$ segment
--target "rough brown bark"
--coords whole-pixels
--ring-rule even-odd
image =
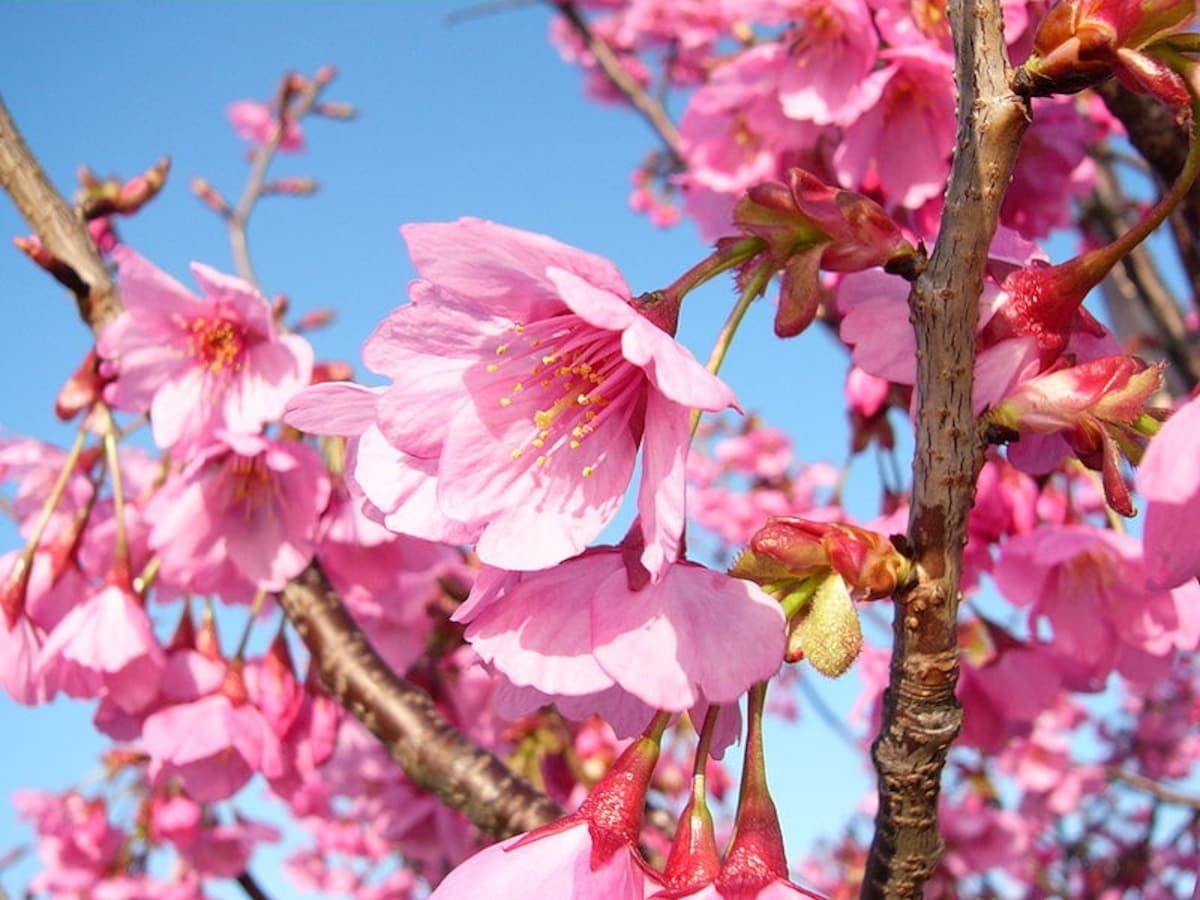
[[[328,689],[340,703],[378,737],[412,780],[431,790],[483,830],[497,836],[507,836],[544,824],[562,814],[555,803],[512,773],[499,759],[471,742],[446,721],[425,692],[391,672],[375,652],[315,563],[286,590],[281,604],[309,650]],[[0,181],[40,240],[54,255],[71,266],[83,283],[77,295],[80,316],[95,333],[122,311],[120,297],[83,224],[50,183],[0,103]]]
[[[878,813],[861,896],[918,899],[942,852],[937,813],[940,778],[947,753],[961,726],[961,710],[953,693],[959,671],[956,629],[966,522],[986,444],[971,404],[978,301],[988,249],[1028,115],[1026,105],[1011,92],[999,0],[964,0],[948,4],[955,44],[959,115],[957,143],[939,239],[927,267],[910,292],[910,316],[917,335],[918,395],[913,493],[908,532],[918,575],[915,586],[895,598],[894,646],[881,730],[871,750],[878,775]]]
[[[120,304],[112,280],[81,221],[50,183],[36,159],[26,146],[5,105],[0,98],[0,186],[9,194],[37,237],[48,251],[71,270],[65,276],[57,276],[72,290],[82,318],[94,329],[102,327],[120,312]]]

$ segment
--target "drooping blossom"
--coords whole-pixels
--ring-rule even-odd
[[[258,708],[249,702],[240,670],[236,665],[229,667],[221,690],[194,700],[164,707],[148,716],[142,726],[143,745],[150,758],[149,775],[157,782],[177,778],[190,797],[199,802],[214,802],[232,796],[257,772],[269,778],[282,774],[284,765],[279,743],[270,723]]]
[[[213,443],[193,456],[184,469],[169,479],[151,501],[147,514],[153,524],[149,541],[161,560],[161,577],[171,584],[202,593],[214,592],[239,598],[256,589],[278,591],[307,565],[315,550],[319,517],[329,498],[330,482],[318,454],[298,442],[273,442],[261,436],[223,432],[216,432]]]
[[[1107,356],[1072,366],[1062,366],[1023,381],[987,414],[987,420],[1021,434],[1062,436],[1057,450],[1052,447],[1050,465],[1040,468],[1051,469],[1068,447],[1087,467],[1101,472],[1106,496],[1113,509],[1127,516],[1133,515],[1133,505],[1120,466],[1122,456],[1137,464],[1148,435],[1155,433],[1165,412],[1145,405],[1163,386],[1163,365],[1151,366],[1132,356]],[[1010,458],[1020,466],[1020,461],[1010,453]]]
[[[1149,585],[1154,588],[1167,588],[1184,584],[1200,574],[1200,530],[1196,526],[1200,512],[1200,411],[1200,399],[1195,398],[1182,405],[1150,442],[1136,475],[1136,487],[1147,501],[1143,543]]]
[[[311,347],[302,337],[278,333],[269,302],[247,283],[198,263],[191,267],[204,295],[199,298],[126,246],[114,248],[125,310],[99,335],[97,347],[115,379],[106,387],[105,398],[116,408],[133,412],[150,412],[155,442],[162,448],[200,443],[221,428],[250,434],[280,416],[287,398],[309,383],[313,355]]]
[[[774,676],[783,658],[784,620],[778,604],[753,584],[684,561],[670,565],[660,580],[637,590],[630,589],[623,548],[606,547],[590,550],[549,570],[523,574],[484,571],[469,599],[453,617],[467,624],[466,637],[480,656],[516,685],[532,687],[550,696],[588,697],[619,688],[653,709],[683,711],[702,701],[724,704],[736,700],[752,683]]]
[[[272,141],[280,124],[275,113],[267,103],[251,100],[241,100],[230,104],[225,111],[232,127],[239,137],[257,146],[265,145]],[[279,141],[279,150],[286,153],[297,153],[305,150],[305,141],[302,125],[289,116],[284,120]]]
[[[719,410],[734,403],[731,391],[634,305],[621,276],[607,261],[543,237],[481,220],[465,219],[453,223],[410,225],[402,229],[421,278],[410,287],[411,303],[393,312],[364,345],[367,367],[394,380],[381,394],[338,384],[316,386],[290,401],[288,421],[304,430],[357,437],[350,474],[388,528],[432,540],[477,539],[477,553],[488,564],[515,570],[539,569],[580,552],[614,516],[630,480],[639,443],[644,447],[638,505],[645,541],[643,564],[656,576],[678,554],[683,524],[684,466],[690,409]]]
[[[165,663],[165,657],[153,633],[151,622],[142,606],[128,589],[115,584],[106,586],[70,611],[51,631],[39,651],[36,664],[37,678],[50,680],[71,697],[90,698],[104,693],[123,710],[132,713],[142,709],[154,699]]]

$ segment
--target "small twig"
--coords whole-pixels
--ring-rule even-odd
[[[11,196],[19,211],[44,247],[76,277],[70,284],[81,317],[97,330],[119,315],[120,305],[113,282],[95,246],[82,223],[48,179],[36,158],[25,144],[6,107],[0,97],[0,186]]]
[[[538,4],[542,0],[491,0],[491,2],[483,2],[452,11],[443,17],[443,21],[447,26],[452,26],[505,13],[514,10]]]
[[[1107,775],[1111,781],[1122,783],[1148,794],[1164,802],[1188,807],[1200,811],[1200,795],[1188,793],[1165,785],[1149,777],[1114,766],[1107,769]]]
[[[671,163],[680,170],[684,167],[678,130],[663,105],[646,92],[603,38],[597,35],[570,0],[552,0],[553,5],[575,30],[608,79],[631,103],[659,136],[672,158]]]
[[[1183,167],[1188,142],[1182,128],[1166,105],[1147,94],[1134,93],[1121,85],[1117,79],[1111,79],[1095,88],[1108,108],[1123,124],[1132,144],[1149,164],[1161,184],[1171,184]],[[1200,182],[1192,187],[1187,197],[1173,213],[1170,220],[1172,233],[1192,290],[1192,301],[1200,309],[1200,242],[1196,239],[1200,231]]]
[[[248,870],[243,872],[236,877],[236,882],[247,896],[252,900],[271,900],[270,896],[263,890],[251,873]]]
[[[249,251],[247,229],[250,217],[258,200],[263,195],[268,169],[282,142],[289,121],[298,121],[311,111],[328,81],[317,78],[307,79],[298,91],[293,92],[290,87],[292,76],[287,74],[283,79],[275,104],[277,120],[270,139],[254,151],[246,184],[238,202],[226,218],[235,266],[240,276],[255,287],[259,286],[254,271]]]
[[[315,562],[286,588],[279,601],[317,663],[321,681],[336,699],[381,741],[412,781],[436,793],[446,805],[463,813],[481,829],[499,838],[531,830],[563,815],[555,803],[529,785],[493,755],[469,741],[442,716],[427,693],[395,675],[356,626]]]

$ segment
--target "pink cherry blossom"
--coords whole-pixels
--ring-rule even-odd
[[[1149,589],[1139,541],[1131,536],[1084,526],[1043,526],[1032,532],[1011,539],[1004,544],[994,572],[998,589],[1015,605],[1028,606],[1032,625],[1044,619],[1054,628],[1054,651],[1064,666],[1070,666],[1085,687],[1099,684],[1114,669],[1140,685],[1160,677],[1174,650],[1194,650],[1200,643],[1200,585],[1189,583],[1171,590]]]
[[[91,698],[104,693],[123,710],[132,713],[144,708],[154,699],[165,663],[164,655],[154,636],[151,623],[142,606],[128,590],[116,585],[109,585],[78,605],[57,624],[47,637],[38,654],[36,665],[39,677],[46,678],[48,671],[54,670],[53,678],[64,692],[73,697]]]
[[[264,145],[273,140],[279,124],[274,112],[267,103],[251,100],[241,100],[230,104],[225,111],[234,130],[240,138],[256,145]],[[305,141],[301,125],[290,117],[285,120],[279,144],[279,151],[294,153],[304,151]]]
[[[128,247],[114,248],[125,311],[100,334],[97,348],[117,378],[105,390],[106,399],[117,408],[134,412],[150,412],[156,444],[164,448],[201,442],[219,428],[253,433],[280,415],[287,398],[309,383],[313,356],[310,344],[299,336],[278,334],[269,303],[246,282],[195,263],[191,269],[204,294],[200,299]]]
[[[306,429],[358,436],[353,474],[390,529],[438,540],[465,533],[478,536],[477,553],[487,563],[511,569],[538,569],[580,552],[615,515],[630,480],[639,443],[645,446],[638,503],[645,540],[644,564],[655,576],[678,554],[683,524],[684,465],[690,408],[716,411],[733,404],[733,394],[666,333],[639,312],[618,272],[607,261],[543,237],[480,220],[464,219],[454,223],[411,225],[402,229],[422,279],[411,286],[412,303],[393,312],[364,345],[364,362],[395,382],[378,396],[359,395],[351,421],[336,407],[354,388],[321,384],[291,401],[288,422]]]
[[[232,796],[257,772],[269,778],[283,773],[283,763],[278,738],[261,712],[246,700],[245,689],[237,672],[231,670],[223,690],[187,703],[181,703],[158,710],[146,718],[142,731],[143,745],[151,758],[149,774],[155,781],[177,778],[191,798],[199,802],[213,802]]]
[[[248,589],[279,590],[308,564],[315,549],[319,517],[327,502],[331,485],[322,462],[313,450],[297,442],[276,443],[260,436],[217,432],[214,443],[194,455],[186,467],[167,481],[150,503],[147,513],[153,524],[149,542],[161,558],[163,579],[195,591],[244,595]]]
[[[917,44],[885,50],[879,55],[889,64],[867,75],[859,89],[873,99],[869,107],[845,128],[843,139],[834,155],[834,165],[844,186],[863,190],[870,178],[887,196],[886,206],[916,207],[941,194],[949,168],[949,157],[954,144],[956,126],[951,58],[934,46]],[[904,146],[905,152],[889,152],[889,148]]]
[[[1194,526],[1200,513],[1200,411],[1200,398],[1195,398],[1181,406],[1150,442],[1137,473],[1135,484],[1147,501],[1144,540],[1147,573],[1152,589],[1181,585],[1200,574],[1200,530]]]
[[[879,47],[878,38],[865,0],[813,0],[806,3],[792,5],[795,30],[788,41],[792,64],[783,67],[778,80],[778,95],[784,114],[792,119],[812,121],[817,124],[846,124],[854,121],[865,108],[861,87],[874,65]]]
[[[515,683],[553,696],[574,697],[602,694],[615,686],[653,709],[685,710],[702,700],[722,704],[736,700],[752,683],[774,676],[783,658],[785,622],[778,604],[754,585],[683,561],[669,566],[659,581],[631,591],[622,548],[598,548],[548,570],[525,574],[486,572],[454,619],[469,624],[465,636],[482,658]]]

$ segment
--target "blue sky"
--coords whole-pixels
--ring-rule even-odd
[[[464,3],[431,3],[108,3],[11,2],[0,4],[0,92],[30,145],[60,189],[72,191],[76,166],[86,161],[96,172],[132,175],[168,152],[174,165],[166,191],[141,216],[120,224],[123,240],[186,283],[191,259],[233,271],[224,228],[187,190],[188,179],[201,174],[232,198],[245,182],[243,147],[224,121],[224,107],[236,98],[268,99],[285,69],[308,73],[329,62],[341,73],[327,97],[355,102],[362,115],[353,123],[309,121],[307,154],[281,158],[276,175],[315,175],[323,189],[311,200],[267,200],[253,217],[250,234],[256,267],[267,293],[286,292],[296,311],[335,306],[340,319],[313,339],[321,356],[357,362],[361,341],[389,310],[403,301],[412,271],[397,230],[400,223],[480,216],[546,234],[613,259],[636,292],[664,286],[706,253],[690,225],[663,232],[626,209],[630,172],[655,139],[632,113],[584,101],[579,74],[561,62],[546,40],[549,12],[538,4],[450,27],[444,16]],[[62,443],[70,438],[51,410],[54,393],[91,344],[66,295],[4,240],[0,246],[0,381],[0,436],[32,435]],[[839,397],[846,359],[829,338],[816,332],[784,344],[770,336],[771,309],[763,304],[749,315],[723,373],[748,409],[791,431],[802,459],[842,461],[848,437]],[[768,759],[793,854],[819,834],[834,834],[868,785],[858,761],[813,715],[806,726],[771,734]],[[0,798],[20,786],[63,789],[92,770],[102,742],[89,730],[90,706],[67,701],[31,711],[20,708],[0,698]],[[702,360],[733,298],[727,281],[698,292],[686,304],[680,336]],[[30,836],[0,799],[0,852]],[[0,236],[26,233],[11,204],[0,199]],[[831,704],[845,710],[854,691],[852,678],[827,689]],[[870,515],[870,489],[850,497],[859,514]],[[21,887],[30,867],[0,878],[7,890]],[[854,470],[875,485],[872,460],[860,459]],[[3,525],[4,548],[16,545],[12,530]],[[261,874],[278,867],[269,860],[254,867]],[[281,881],[263,877],[283,897]]]

